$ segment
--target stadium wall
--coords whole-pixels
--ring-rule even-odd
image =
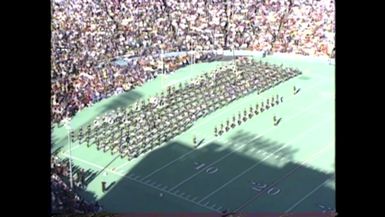
[[[294,59],[306,61],[324,63],[328,63],[330,62],[330,58],[321,56],[306,56],[298,54],[282,53],[274,53],[269,56],[271,56],[281,58]],[[259,51],[241,50],[235,50],[234,53],[235,56],[249,56],[262,57],[263,53],[263,52]],[[116,58],[117,59],[116,63],[120,65],[124,65],[128,63],[126,62],[132,61],[137,59],[139,57],[134,57],[123,56]],[[233,55],[233,51],[229,50],[217,50],[213,51],[198,51],[201,52],[212,52],[219,55],[227,56],[231,56]],[[192,53],[191,51],[184,51],[180,52],[175,52],[165,53],[164,56],[166,57],[170,57],[189,54],[193,54]],[[154,55],[155,57],[161,55],[157,54],[159,55]]]

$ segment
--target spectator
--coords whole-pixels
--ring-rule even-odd
[[[52,79],[51,101],[52,105],[52,123],[57,123],[64,118],[72,116],[81,109],[114,94],[119,94],[156,77],[163,70],[162,62],[158,56],[162,51],[167,52],[192,50],[201,51],[233,49],[243,49],[270,52],[285,52],[306,55],[327,56],[331,54],[334,47],[334,1],[292,0],[272,0],[266,1],[244,0],[227,1],[223,0],[193,0],[189,2],[178,0],[157,1],[147,0],[120,1],[78,0],[54,0],[52,7],[52,69],[51,73]],[[165,73],[169,73],[186,64],[188,60],[187,56],[165,58]],[[113,64],[112,60],[123,55],[137,58],[124,67]],[[196,59],[209,61],[213,59],[206,54]]]
[[[66,165],[65,161],[61,161],[57,157],[53,155],[51,162],[51,172],[52,170],[51,179],[51,197],[52,211],[55,213],[62,213],[66,212],[77,213],[85,213],[94,211],[97,212],[101,212],[102,208],[99,204],[95,203],[95,205],[86,203],[80,196],[80,195],[76,193],[77,189],[76,188],[73,190],[69,188],[67,183],[63,180],[69,180],[69,174],[59,172],[63,169],[62,165]],[[77,176],[82,180],[82,184],[84,180],[84,171],[85,170],[81,169],[80,173],[75,173],[74,178],[75,181]],[[97,207],[97,209],[94,208]]]

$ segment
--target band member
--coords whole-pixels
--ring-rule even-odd
[[[244,115],[242,119],[244,122],[247,120],[247,110],[245,108],[244,112]]]
[[[76,139],[75,136],[75,132],[73,131],[70,132],[71,142],[74,143]]]
[[[300,88],[297,89],[295,85],[293,88],[293,94],[296,95],[300,90]]]
[[[273,108],[275,104],[274,101],[275,101],[273,96],[271,99],[271,105]]]
[[[251,105],[249,108],[249,118],[252,118],[253,116],[253,108]]]
[[[226,132],[229,131],[230,127],[230,122],[228,119],[226,122],[226,127],[225,128]]]
[[[84,136],[83,133],[83,129],[81,126],[80,128],[78,137],[79,143],[82,143],[83,137]]]
[[[235,121],[236,123],[236,118],[234,115],[232,118],[231,128],[234,128],[236,126]]]
[[[282,118],[278,118],[278,120],[274,115],[274,120],[273,118],[274,122],[274,126],[276,126],[281,122]]]
[[[222,123],[220,126],[219,135],[222,135],[224,133],[223,128],[224,127]]]

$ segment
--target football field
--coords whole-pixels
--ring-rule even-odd
[[[226,210],[243,213],[281,213],[289,212],[318,213],[335,211],[335,77],[334,66],[318,60],[269,56],[261,60],[299,69],[304,73],[260,94],[254,92],[231,103],[197,120],[193,126],[167,143],[130,161],[121,158],[116,154],[96,150],[95,144],[89,147],[75,143],[68,145],[67,132],[64,127],[55,127],[52,136],[53,150],[61,146],[59,157],[68,158],[71,154],[75,170],[82,168],[89,172],[87,189],[81,194],[87,199],[99,202],[107,212],[186,212],[195,213],[204,212],[221,213]],[[76,129],[92,121],[98,116],[118,107],[126,107],[139,100],[146,99],[170,85],[177,85],[212,70],[217,66],[229,62],[219,62],[194,64],[180,69],[168,76],[161,76],[129,92],[108,98],[78,113],[71,121],[72,128]],[[214,136],[214,129],[255,104],[277,95],[283,96],[283,102],[257,115],[220,136]],[[107,182],[108,190],[103,193],[101,187],[101,181]],[[195,135],[200,145],[194,149],[193,139]],[[273,116],[281,119],[278,125],[274,125]],[[294,86],[299,90],[295,95],[293,90]]]

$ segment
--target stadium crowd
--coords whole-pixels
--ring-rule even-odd
[[[308,55],[330,55],[334,47],[334,1],[304,0],[236,0],[232,1],[220,0],[193,0],[189,1],[177,0],[134,0],[130,1],[110,0],[52,0],[52,88],[51,92],[52,114],[52,123],[57,123],[65,117],[71,117],[79,110],[109,96],[123,92],[154,78],[164,69],[166,74],[190,62],[189,56],[164,58],[164,65],[158,55],[162,52],[194,50],[209,50],[242,49],[276,52],[287,52]],[[119,66],[112,63],[115,58],[122,55],[139,57],[126,66]],[[209,58],[203,56],[197,60]]]
[[[84,200],[80,195],[76,193],[77,188],[83,188],[85,183],[85,175],[84,170],[80,170],[74,174],[74,189],[70,189],[68,182],[70,175],[69,168],[69,164],[68,160],[66,161],[60,160],[57,156],[53,155],[51,159],[51,203],[52,213],[79,213],[102,212],[102,207],[97,203],[90,203]]]

